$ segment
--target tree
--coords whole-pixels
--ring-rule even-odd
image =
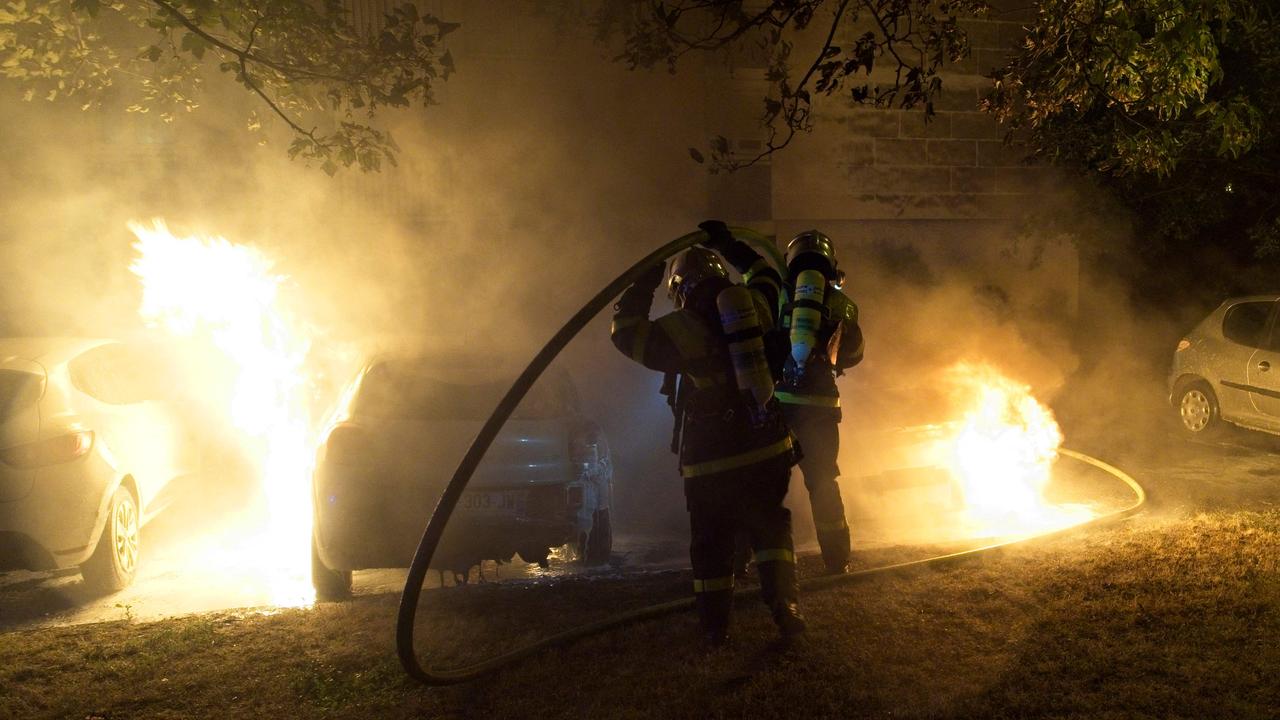
[[[237,82],[260,102],[267,114],[279,117],[294,134],[287,153],[320,164],[330,174],[343,166],[376,171],[384,160],[394,163],[398,148],[390,133],[372,124],[380,108],[432,104],[434,83],[448,78],[455,65],[443,39],[459,26],[418,11],[410,2],[389,9],[378,32],[360,33],[340,0],[10,0],[0,3],[0,75],[18,83],[26,100],[77,101],[85,110],[100,105],[106,97],[124,94],[131,112],[156,112],[166,121],[198,107],[208,72],[213,69]],[[247,120],[252,130],[261,124],[256,110]]]
[[[786,147],[797,134],[812,130],[813,98],[843,93],[856,103],[878,107],[919,108],[927,115],[934,114],[933,102],[942,89],[942,67],[968,55],[968,41],[957,20],[985,13],[986,5],[980,0],[773,0],[769,2],[745,2],[741,0],[602,0],[592,18],[601,40],[621,40],[618,60],[635,69],[665,64],[673,73],[682,57],[695,52],[760,52],[765,58],[771,91],[763,100],[761,123],[768,133],[764,149],[756,156],[741,159],[732,154],[726,139],[718,136],[711,144],[711,168],[730,171],[751,165]],[[803,43],[799,38],[812,29],[817,43]],[[706,161],[700,150],[690,149],[696,162]],[[800,47],[804,57],[792,57]]]
[[[1083,168],[1135,211],[1146,251],[1154,257],[1188,253],[1208,241],[1235,251],[1239,259],[1280,252],[1280,130],[1272,120],[1280,113],[1280,27],[1276,3],[1250,0],[1051,0],[1040,3],[1039,16],[1018,53],[997,73],[986,105],[1042,158]]]

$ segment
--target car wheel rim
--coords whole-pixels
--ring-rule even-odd
[[[1211,405],[1207,396],[1201,390],[1191,390],[1183,395],[1180,410],[1182,422],[1187,429],[1193,432],[1203,431],[1208,424],[1211,416]]]
[[[130,499],[117,504],[113,520],[113,544],[116,559],[121,570],[126,574],[131,574],[136,566],[138,554],[138,516],[136,508]]]

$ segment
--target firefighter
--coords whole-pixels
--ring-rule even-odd
[[[838,270],[832,239],[815,229],[796,234],[786,249],[787,277],[783,292],[781,324],[791,339],[791,352],[775,395],[782,404],[784,416],[806,453],[799,463],[807,489],[821,551],[828,573],[846,573],[851,538],[837,479],[840,473],[837,463],[841,410],[836,378],[861,361],[865,349],[856,306],[840,289],[844,274]]]
[[[657,264],[625,291],[616,305],[610,334],[617,349],[646,367],[668,374],[664,386],[677,418],[672,447],[678,453],[690,520],[695,602],[706,639],[714,646],[727,641],[734,587],[733,560],[735,535],[740,529],[750,537],[761,581],[761,595],[785,639],[803,633],[806,624],[799,610],[790,514],[783,503],[798,452],[773,393],[787,347],[786,338],[775,330],[781,276],[744,243],[735,240],[722,222],[708,221],[699,226],[709,234],[705,247],[693,247],[672,260],[667,285],[675,310],[652,321],[648,318],[654,292],[664,277],[664,264]],[[734,285],[719,257],[707,248],[720,251],[744,273],[745,285]]]

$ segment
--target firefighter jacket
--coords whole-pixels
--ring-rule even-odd
[[[763,424],[753,423],[745,394],[738,390],[726,339],[717,319],[683,308],[651,321],[648,317],[654,289],[634,285],[623,294],[615,308],[611,330],[612,341],[619,350],[647,368],[680,376],[679,400],[674,404],[679,435],[678,448],[682,476],[688,479],[709,477],[786,456],[793,465],[796,446],[775,400],[770,401],[771,410]],[[785,340],[776,330],[776,310],[781,277],[769,266],[745,244],[741,246],[738,252],[722,252],[731,263],[736,257],[746,265],[744,276],[754,299],[757,314],[780,373]],[[742,248],[755,259],[743,257]]]
[[[821,324],[818,330],[816,349],[810,355],[802,373],[786,372],[774,395],[783,403],[829,409],[834,414],[839,415],[840,401],[836,377],[863,360],[864,340],[858,321],[858,307],[848,296],[828,283],[824,295]],[[780,312],[780,322],[783,330],[790,331],[792,306],[790,299],[793,287],[789,286],[783,289]]]

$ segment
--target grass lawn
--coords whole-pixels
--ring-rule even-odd
[[[979,561],[906,576],[876,578],[804,597],[811,633],[790,647],[781,646],[763,608],[753,601],[739,608],[731,647],[710,653],[699,644],[694,619],[688,614],[618,630],[529,660],[484,681],[428,690],[407,682],[393,654],[395,595],[368,596],[306,610],[208,615],[145,624],[120,622],[0,634],[0,718],[527,717],[639,718],[643,717],[1168,718],[1273,718],[1280,714],[1280,573],[1280,512],[1264,510],[1137,518],[1115,528],[1011,549]],[[429,592],[419,641],[434,658],[466,659],[627,607],[680,596],[689,585],[682,573],[654,573],[642,577],[569,579],[552,585],[500,584]],[[859,557],[866,564],[905,558],[919,550],[889,550]]]

